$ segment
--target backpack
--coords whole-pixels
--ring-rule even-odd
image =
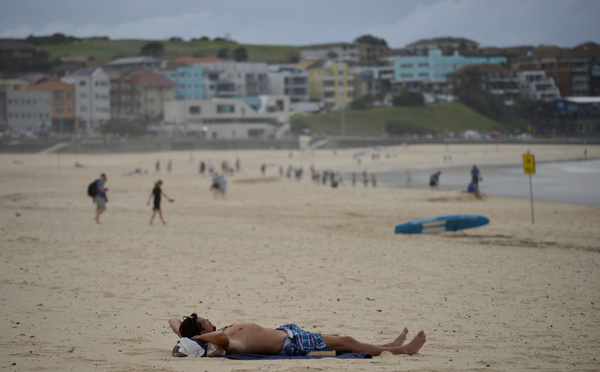
[[[94,180],[93,182],[89,184],[87,192],[88,195],[93,198],[97,196],[98,192],[97,187],[97,180]]]

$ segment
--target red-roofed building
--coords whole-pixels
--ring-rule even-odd
[[[506,104],[510,104],[519,98],[520,93],[519,88],[519,81],[517,72],[501,65],[489,64],[479,64],[466,66],[454,72],[447,75],[450,86],[453,89],[468,81],[468,79],[475,78],[481,89],[503,98]]]
[[[148,70],[133,71],[129,74],[123,74],[113,71],[109,72],[111,83],[111,100],[112,116],[130,120],[143,119],[147,122],[156,121],[162,118],[164,102],[170,101],[175,99],[175,84],[162,76]]]

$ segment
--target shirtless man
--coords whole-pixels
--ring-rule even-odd
[[[386,350],[394,354],[406,354],[411,355],[417,353],[426,342],[426,335],[422,330],[408,344],[404,344],[408,330],[406,327],[394,341],[386,344],[377,345],[360,342],[351,337],[332,334],[311,333],[303,330],[292,324],[287,324],[275,329],[263,327],[255,323],[235,323],[217,331],[215,326],[207,319],[192,315],[183,320],[173,318],[169,320],[170,327],[177,335],[220,346],[229,354],[294,355],[305,355],[312,351],[321,351],[334,350],[339,352],[368,353],[376,357]]]

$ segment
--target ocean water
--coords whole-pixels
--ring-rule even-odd
[[[536,174],[531,175],[533,195],[534,200],[543,200],[588,205],[600,205],[600,160],[589,160],[587,161],[572,161],[536,164]],[[528,199],[530,198],[529,176],[523,173],[522,164],[512,166],[487,166],[480,167],[483,180],[480,184],[480,190],[489,195],[507,196]],[[430,175],[439,169],[428,170],[387,172],[377,174],[378,187],[391,188],[428,188]],[[442,172],[440,179],[440,190],[466,190],[467,186],[470,181],[470,166],[439,168]],[[352,178],[345,175],[346,180]]]

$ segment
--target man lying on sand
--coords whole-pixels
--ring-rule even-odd
[[[305,331],[293,324],[286,324],[276,329],[266,328],[254,323],[235,323],[217,331],[215,326],[207,319],[199,317],[195,313],[181,321],[176,318],[169,319],[169,324],[174,332],[180,336],[220,346],[229,354],[250,354],[273,355],[303,356],[312,351],[324,351],[333,350],[338,352],[367,353],[377,356],[386,351],[396,354],[406,354],[411,355],[417,353],[426,342],[426,334],[421,330],[408,344],[404,344],[408,330],[406,327],[393,342],[380,345],[376,345],[360,342],[351,337],[334,334],[322,334]]]

